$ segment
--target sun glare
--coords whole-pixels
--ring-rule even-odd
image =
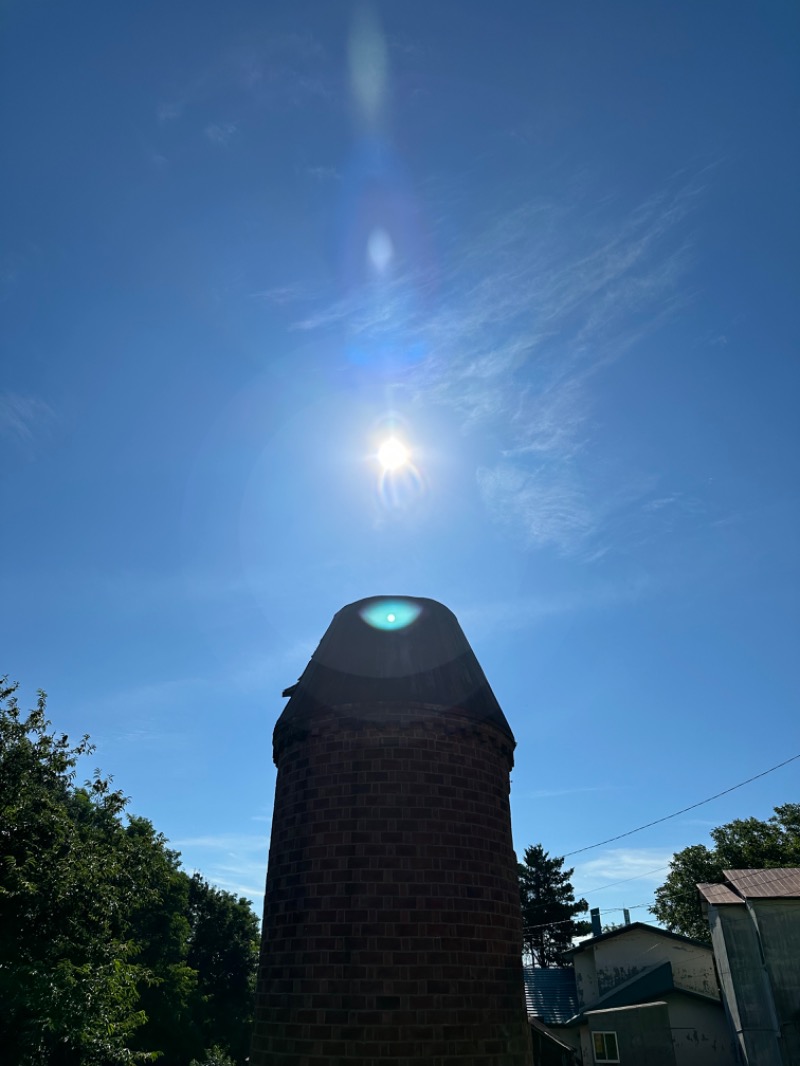
[[[385,599],[381,598],[371,601],[360,610],[361,617],[370,627],[384,631],[393,631],[405,629],[413,623],[421,613],[422,606],[412,600],[400,598]]]
[[[396,438],[392,437],[385,441],[380,447],[378,451],[378,459],[384,469],[388,471],[395,470],[407,463],[410,457],[408,449]]]

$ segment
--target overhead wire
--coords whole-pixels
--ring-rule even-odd
[[[575,918],[561,920],[554,922],[542,923],[534,925],[523,925],[523,932],[529,932],[536,929],[545,928],[577,921],[584,921],[587,919]],[[604,908],[603,913],[607,913],[615,911],[621,911],[639,909],[651,906],[647,903],[640,903],[642,904],[633,905],[626,907],[618,907]]]
[[[731,787],[673,813],[626,832],[588,846],[565,853],[564,858],[585,852],[634,834],[693,810],[759,779],[799,759],[800,752],[782,762]],[[593,888],[573,891],[589,894],[643,877],[670,868],[666,865],[623,879]],[[575,921],[575,917],[561,921],[523,926],[525,932],[541,928],[569,923]],[[643,907],[650,907],[649,902],[625,907],[604,908],[604,912],[639,909]]]
[[[647,876],[651,874],[661,872],[670,868],[669,863],[667,865],[652,869],[630,877],[592,888],[573,889],[573,891],[579,895],[590,894],[624,883]]]
[[[581,896],[594,894],[596,892],[641,878],[657,872],[661,872],[670,868],[669,864],[664,866],[646,871],[628,878],[623,879],[592,888],[573,889],[573,895]],[[549,902],[542,901],[534,904],[529,904],[529,906],[543,907],[550,906]]]
[[[668,815],[654,820],[643,825],[593,844],[565,853],[564,858],[591,850],[624,838],[671,819],[695,809],[732,792],[785,766],[800,758],[799,753],[768,769],[707,798]]]

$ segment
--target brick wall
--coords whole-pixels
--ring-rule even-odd
[[[252,1056],[253,1066],[317,1066],[426,1063],[432,1066],[530,1066],[531,1055],[521,970],[521,921],[508,798],[512,741],[494,725],[459,720],[456,713],[420,707],[378,707],[373,715],[348,718],[346,707],[317,715],[312,729],[276,731],[275,751],[278,768]]]

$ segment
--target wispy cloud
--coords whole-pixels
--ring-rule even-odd
[[[289,284],[272,287],[251,293],[250,297],[255,300],[275,306],[282,306],[292,304],[308,299],[308,293],[304,285],[296,284]]]
[[[229,122],[213,123],[206,126],[204,132],[207,139],[214,144],[221,146],[228,144],[231,139],[236,135],[238,128],[237,123]]]
[[[273,110],[303,107],[313,102],[324,103],[331,98],[335,77],[329,58],[321,43],[310,34],[289,33],[254,36],[243,44],[225,48],[219,56],[180,87],[160,101],[155,108],[156,120],[164,126],[188,119],[194,109],[206,107],[211,101],[238,96],[257,106]],[[218,126],[204,126],[206,136],[217,144],[215,137],[209,135],[209,129],[225,132],[229,124],[222,123]]]
[[[478,487],[486,508],[496,521],[509,529],[513,533],[519,533],[527,542],[543,547],[550,546],[566,550],[582,543],[595,528],[596,516],[585,493],[576,477],[571,473],[541,465],[533,469],[519,464],[499,463],[493,467],[479,467],[477,471]]]
[[[158,682],[138,685],[102,696],[102,707],[105,714],[111,719],[140,721],[142,708],[148,708],[149,714],[156,715],[160,712],[173,709],[177,706],[183,706],[186,702],[200,697],[209,686],[209,680],[199,677],[169,678]],[[139,730],[143,738],[149,733],[149,727],[138,725],[134,728]],[[129,731],[126,736],[132,736],[133,731]]]
[[[162,102],[157,105],[156,110],[156,116],[159,123],[166,123],[177,120],[182,116],[184,108],[183,102],[178,101],[173,102]]]
[[[459,606],[457,612],[462,624],[473,639],[484,638],[489,634],[524,630],[558,616],[591,610],[602,610],[615,604],[634,602],[653,588],[651,580],[642,576],[625,582],[619,581],[601,581],[583,585],[580,589],[559,594],[530,596],[494,601],[488,601],[484,604]]]
[[[626,786],[612,785],[601,785],[599,786],[590,786],[559,789],[541,789],[523,794],[522,798],[537,799],[558,797],[583,793],[591,793],[615,790]]]
[[[173,841],[173,845],[177,848],[187,847],[208,849],[225,853],[230,857],[240,854],[248,854],[255,850],[264,851],[268,846],[270,838],[266,835],[228,834],[212,835],[186,837]]]
[[[184,867],[190,870],[197,870],[211,883],[225,890],[250,899],[259,915],[262,906],[269,845],[269,836],[265,834],[252,835],[242,834],[222,834],[190,837],[171,841],[170,845],[181,852]]]
[[[55,413],[47,403],[34,396],[7,391],[0,394],[0,434],[21,444],[30,445],[41,432],[49,430],[55,419]]]
[[[426,353],[412,369],[398,373],[398,385],[414,403],[447,406],[458,414],[467,433],[481,426],[483,439],[495,442],[476,468],[477,489],[489,514],[498,524],[530,546],[595,556],[599,533],[621,513],[643,501],[594,460],[593,383],[598,372],[638,344],[689,298],[680,284],[691,261],[691,245],[682,226],[701,190],[695,181],[676,182],[627,212],[581,194],[568,201],[529,201],[477,228],[472,240],[446,251],[440,273],[406,273],[376,288],[367,286],[348,298],[317,308],[295,321],[294,328],[305,332],[344,327],[361,345],[371,343]]]
[[[606,883],[627,880],[640,880],[645,891],[664,882],[666,871],[674,853],[661,848],[615,848],[606,851],[592,859],[582,862],[576,862],[573,882],[583,895]]]
[[[289,684],[304,670],[318,642],[318,639],[306,638],[266,653],[261,651],[249,661],[240,664],[231,670],[231,682],[245,692],[260,691],[275,684],[276,678],[283,675],[289,676]]]
[[[341,173],[337,168],[332,166],[317,165],[306,167],[305,171],[306,175],[319,182],[337,181],[341,180]]]

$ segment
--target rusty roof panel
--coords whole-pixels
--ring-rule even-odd
[[[725,878],[735,890],[743,897],[751,899],[764,898],[800,898],[800,867],[789,868],[723,870]]]
[[[745,901],[727,886],[722,884],[698,883],[697,888],[707,903],[714,905],[727,904],[744,904]]]

